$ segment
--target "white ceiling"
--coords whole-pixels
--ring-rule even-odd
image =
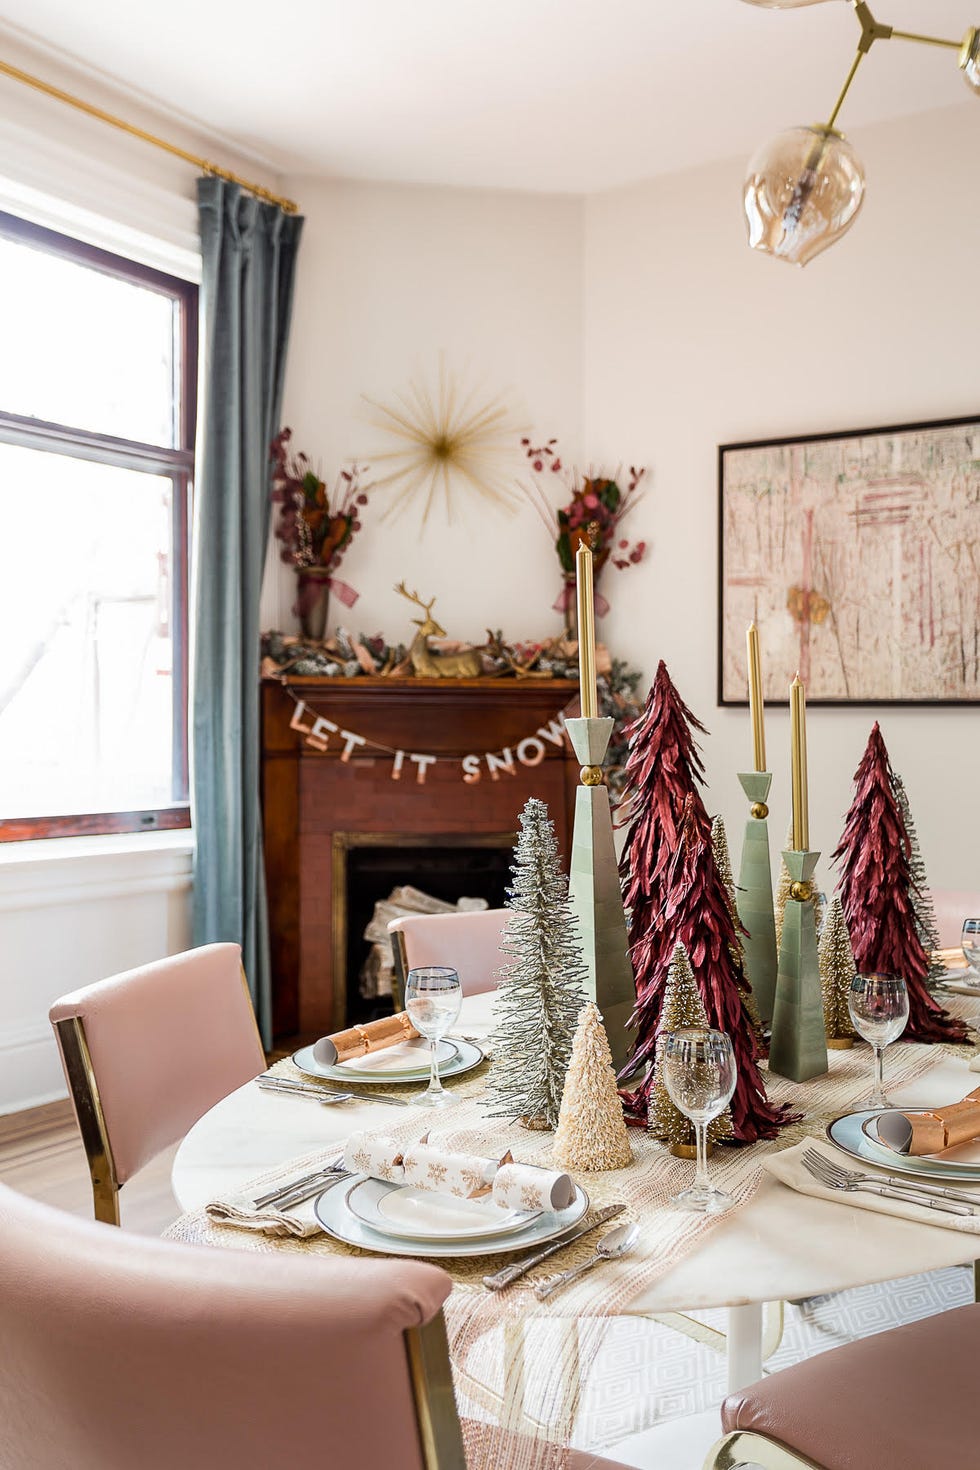
[[[288,172],[383,180],[586,193],[746,152],[783,126],[826,118],[848,68],[859,32],[844,0],[783,12],[755,8],[738,0],[169,0],[151,7],[115,0],[0,0],[0,21],[164,106],[192,117]],[[864,64],[840,121],[846,132],[898,115],[969,102],[953,53],[894,41],[877,45]],[[871,0],[880,19],[903,29],[960,37],[978,17],[974,0]]]

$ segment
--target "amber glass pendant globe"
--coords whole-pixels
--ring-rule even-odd
[[[959,63],[964,75],[967,84],[973,92],[980,94],[980,29],[973,27],[968,33],[961,49],[960,59]]]
[[[765,145],[750,161],[743,197],[750,247],[801,267],[840,238],[854,222],[862,202],[865,184],[863,168],[851,145],[835,130],[822,126],[789,128]]]

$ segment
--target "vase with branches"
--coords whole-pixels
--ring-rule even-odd
[[[281,559],[297,570],[297,599],[293,609],[305,637],[320,642],[325,632],[329,593],[332,589],[347,607],[353,606],[359,594],[336,577],[336,571],[356,532],[361,528],[360,512],[367,503],[370,485],[363,480],[367,468],[356,463],[340,470],[332,490],[314,469],[306,453],[291,451],[292,429],[284,427],[270,445],[272,501],[279,508],[274,532],[283,545]]]
[[[575,635],[575,554],[584,541],[592,547],[596,580],[608,562],[621,571],[640,562],[648,549],[645,540],[632,541],[622,535],[621,524],[643,498],[641,487],[647,469],[620,465],[613,475],[592,468],[584,475],[564,467],[555,438],[536,446],[528,436],[520,440],[533,477],[521,488],[544,522],[558,557],[564,586],[553,609],[564,613],[566,624]],[[551,484],[558,483],[568,501],[556,508],[552,505]],[[601,617],[610,610],[607,600],[595,590],[595,613]]]

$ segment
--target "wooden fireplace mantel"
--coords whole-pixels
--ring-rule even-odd
[[[404,846],[445,836],[449,845],[465,838],[491,842],[516,833],[520,809],[532,794],[547,802],[564,856],[569,853],[578,763],[566,739],[561,747],[544,738],[544,758],[534,766],[512,760],[513,774],[479,763],[480,780],[464,782],[461,758],[511,749],[557,719],[577,698],[578,684],[567,680],[485,678],[469,680],[298,677],[288,679],[289,690],[273,679],[262,681],[262,800],[272,959],[274,1028],[277,1035],[320,1034],[343,1023],[347,976],[337,974],[340,865],[349,842],[377,842],[386,834]],[[305,725],[320,716],[381,746],[407,752],[399,779],[393,779],[394,756],[369,745],[355,749],[342,761],[343,742],[333,738],[325,751],[314,750],[291,724],[297,698],[306,703]],[[412,752],[444,757],[425,771],[424,785],[407,756]]]

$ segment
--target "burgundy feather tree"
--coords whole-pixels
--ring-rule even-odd
[[[914,887],[910,865],[911,844],[895,794],[889,756],[877,721],[855,776],[855,792],[839,847],[832,856],[842,869],[839,890],[858,973],[894,973],[905,978],[909,997],[909,1018],[903,1039],[921,1042],[965,1042],[966,1025],[939,1006],[926,989],[929,961],[917,931]]]
[[[677,841],[669,861],[666,881],[668,896],[658,930],[657,956],[648,970],[646,991],[639,998],[631,1023],[638,1033],[631,1069],[646,1063],[649,1071],[636,1091],[622,1093],[628,1121],[645,1123],[648,1095],[653,1083],[653,1066],[662,998],[671,956],[677,943],[685,945],[710,1026],[726,1032],[732,1040],[737,1070],[736,1089],[730,1105],[734,1142],[747,1143],[772,1136],[792,1118],[787,1108],[769,1104],[758,1066],[758,1046],[752,1021],[742,998],[746,985],[741,962],[741,946],[725,883],[716,865],[709,832],[705,833],[698,809],[700,798],[690,792],[685,800]]]
[[[624,883],[624,905],[629,916],[628,935],[638,998],[646,995],[653,976],[664,975],[663,961],[669,962],[674,946],[663,932],[663,915],[669,892],[669,867],[677,850],[685,802],[690,796],[692,818],[710,840],[710,821],[697,787],[703,784],[703,764],[692,731],[708,732],[684,703],[661,659],[643,711],[629,727],[629,755],[625,765],[621,805],[632,815],[620,867]],[[662,981],[651,1013],[655,1022],[662,996]]]

